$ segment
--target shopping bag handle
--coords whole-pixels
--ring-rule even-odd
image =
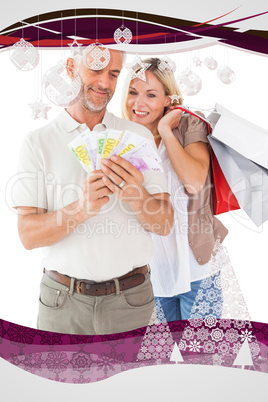
[[[209,135],[212,131],[212,127],[210,122],[205,118],[204,118],[198,114],[195,113],[191,111],[186,107],[176,105],[172,110],[179,109],[198,118],[204,122],[206,123],[208,129],[208,133]]]

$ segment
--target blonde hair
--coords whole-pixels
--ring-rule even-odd
[[[163,86],[166,96],[176,94],[180,96],[179,101],[175,101],[172,105],[182,105],[182,97],[181,92],[176,82],[175,77],[173,72],[169,70],[165,70],[163,71],[159,69],[159,64],[162,60],[159,58],[148,58],[141,61],[144,63],[149,63],[150,65],[146,71],[152,72],[158,80]],[[130,84],[132,80],[129,73],[124,83],[121,104],[121,109],[122,117],[130,121],[130,118],[127,109],[127,100],[129,89]],[[135,71],[135,73],[139,71],[140,67]],[[164,114],[168,108],[168,107],[164,109]]]

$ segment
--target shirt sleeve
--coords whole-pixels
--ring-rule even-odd
[[[14,179],[11,191],[11,198],[12,206],[15,207],[25,206],[42,208],[47,209],[47,200],[46,196],[44,172],[43,173],[42,162],[38,158],[31,141],[31,138],[28,134],[23,143],[20,152],[17,168],[17,173]]]
[[[208,131],[206,123],[200,119],[195,116],[188,114],[187,119],[187,127],[185,132],[183,136],[184,140],[184,147],[192,143],[200,141],[206,143],[208,143],[207,134],[208,136]]]
[[[166,177],[164,172],[154,171],[145,171],[144,174],[144,186],[147,191],[151,194],[164,193],[169,193],[167,183]]]

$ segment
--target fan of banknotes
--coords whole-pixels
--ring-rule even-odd
[[[103,158],[109,158],[113,155],[118,155],[131,163],[142,172],[149,171],[163,171],[163,170],[160,164],[161,160],[157,153],[153,147],[151,141],[135,133],[125,130],[124,131],[108,129],[99,132],[86,129],[85,131],[69,143],[68,145],[88,173],[92,172],[101,168],[101,162]]]

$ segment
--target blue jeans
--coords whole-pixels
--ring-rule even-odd
[[[220,318],[222,314],[223,298],[221,285],[220,274],[219,274],[200,280],[191,283],[191,290],[188,292],[170,297],[155,297],[157,312],[158,317],[163,317],[161,310],[162,307],[166,321],[170,322],[171,321],[184,320],[192,318],[204,318],[208,316],[212,316],[215,318]]]

